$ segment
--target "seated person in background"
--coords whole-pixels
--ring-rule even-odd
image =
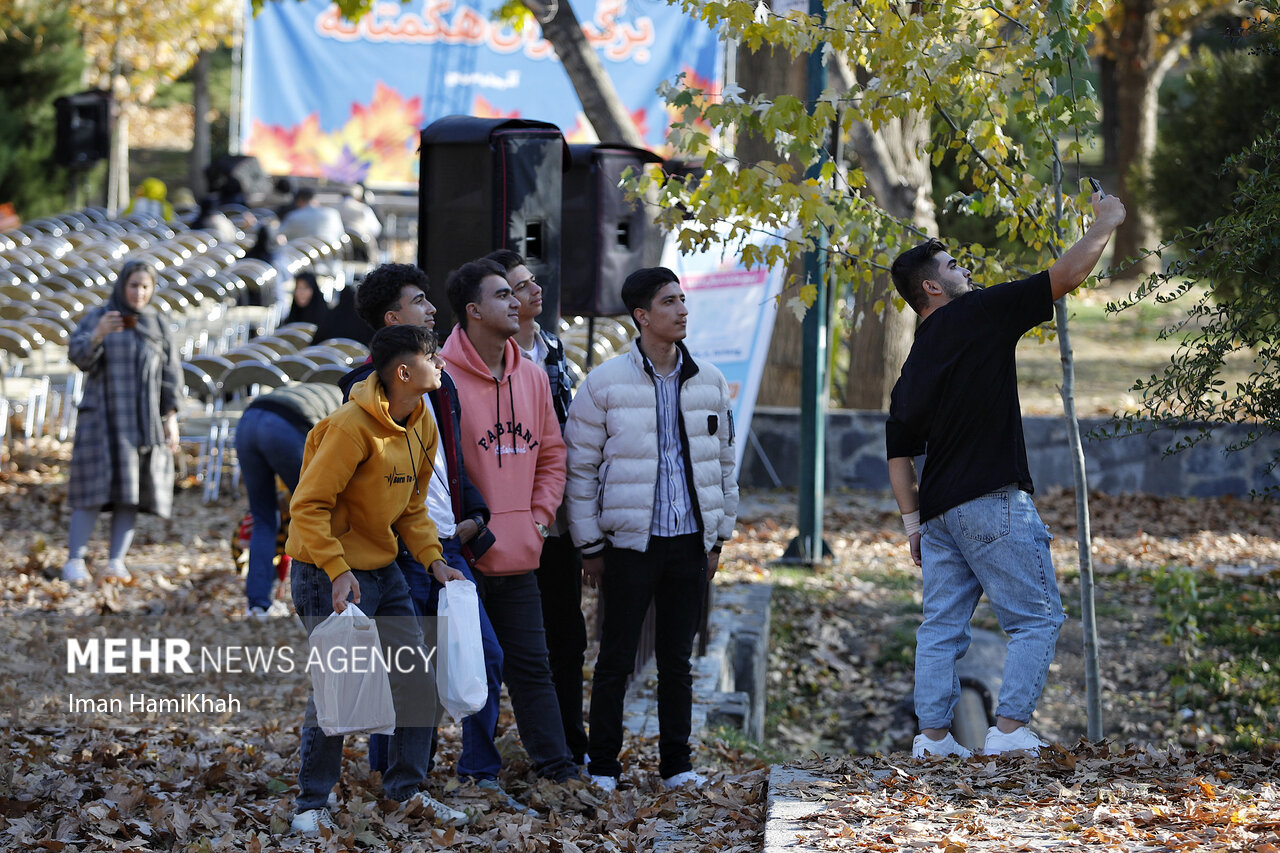
[[[227,216],[218,209],[219,202],[216,196],[210,195],[203,198],[193,227],[197,229],[204,229],[214,234],[221,243],[228,243],[236,241],[240,232]]]
[[[282,218],[282,231],[287,241],[310,236],[319,237],[330,245],[336,247],[341,245],[345,232],[341,216],[337,210],[319,204],[315,196],[315,190],[309,187],[302,187],[297,192],[294,199],[294,208]]]
[[[358,285],[354,284],[338,290],[337,302],[327,313],[322,322],[318,324],[312,343],[317,344],[330,339],[345,338],[368,344],[375,332],[358,315],[355,304]]]
[[[168,189],[162,180],[152,177],[143,180],[136,189],[134,196],[124,211],[124,215],[138,214],[166,221],[175,219],[173,209],[166,197]]]
[[[307,270],[297,275],[290,309],[281,325],[299,322],[313,323],[317,328],[323,325],[330,311],[329,307],[319,286],[314,272]]]

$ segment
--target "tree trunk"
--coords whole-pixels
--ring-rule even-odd
[[[803,357],[804,337],[803,324],[789,308],[779,307],[767,355],[756,405],[795,408],[800,406],[800,396],[803,374]],[[802,281],[804,273],[804,262],[802,257],[796,259],[787,269],[788,276],[795,275]]]
[[[763,406],[798,407],[800,403],[803,343],[802,323],[790,310],[782,309],[778,313],[761,382],[757,404]],[[803,97],[807,84],[806,58],[793,59],[786,51],[761,50],[757,52],[741,45],[738,55],[738,84],[744,89],[744,98],[759,95],[775,97],[781,94],[793,94]],[[735,141],[736,156],[744,163],[754,163],[762,160],[777,161],[780,156],[771,141],[742,134]],[[798,259],[787,270],[788,275],[802,281],[804,273],[803,260]]]
[[[128,132],[130,107],[126,103],[117,102],[117,113],[112,128],[108,175],[107,209],[114,215],[120,213],[127,206],[130,193]]]
[[[876,276],[872,284],[861,289],[853,295],[852,310],[855,325],[849,331],[849,367],[843,388],[843,407],[855,409],[887,410],[893,386],[909,353],[915,326],[915,313],[909,308],[899,311],[891,304],[891,295],[896,292],[887,272]],[[878,300],[884,300],[886,307],[882,313],[876,313],[873,308]]]
[[[588,42],[569,0],[549,4],[539,0],[525,0],[525,4],[539,21],[543,34],[553,46],[581,103],[585,115],[601,142],[621,143],[643,148],[645,143],[603,67],[598,56]]]
[[[888,273],[879,273],[871,285],[854,294],[852,308],[855,324],[850,333],[850,361],[844,389],[844,406],[851,408],[882,410],[888,408],[890,394],[911,346],[916,319],[915,313],[908,307],[898,311],[890,298],[895,291]],[[927,117],[916,114],[895,121],[875,135],[864,124],[854,127],[851,142],[878,205],[892,216],[910,221],[928,234],[936,234],[937,226],[931,194],[932,183],[929,161],[918,154],[926,149],[929,129]],[[884,304],[883,311],[876,312],[875,306],[881,300]]]
[[[929,123],[927,115],[915,113],[894,120],[874,134],[866,125],[856,124],[851,134],[850,144],[867,178],[867,183],[879,207],[898,219],[909,221],[926,234],[937,234],[936,212],[932,198],[932,175],[927,153]],[[852,310],[855,325],[850,331],[850,363],[844,386],[844,405],[849,408],[887,410],[892,389],[910,350],[917,316],[909,306],[897,311],[891,297],[896,292],[888,272],[882,272],[866,287],[853,295]],[[842,61],[837,62],[838,77],[848,91],[853,78]],[[875,303],[883,301],[883,310],[877,312]]]
[[[1166,64],[1157,61],[1157,12],[1155,0],[1123,0],[1124,13],[1123,24],[1116,40],[1115,103],[1117,118],[1116,178],[1120,194],[1128,204],[1129,213],[1124,224],[1116,231],[1113,266],[1136,257],[1142,249],[1157,246],[1158,239],[1154,218],[1141,197],[1142,182],[1156,141],[1157,97]],[[1128,280],[1144,277],[1158,268],[1158,259],[1150,257],[1141,262],[1129,266],[1117,277]]]
[[[200,51],[193,69],[193,92],[194,126],[188,178],[191,191],[198,200],[206,193],[206,183],[204,169],[211,161],[211,130],[209,118],[211,107],[208,79],[211,51]]]
[[[1103,156],[1102,169],[1109,182],[1117,172],[1119,133],[1118,125],[1119,115],[1116,99],[1117,95],[1116,62],[1114,58],[1104,55],[1098,61],[1098,93],[1101,114],[1099,131]],[[1095,175],[1100,181],[1104,175]]]

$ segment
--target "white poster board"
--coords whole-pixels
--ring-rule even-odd
[[[673,240],[669,239],[664,250],[663,265],[673,270],[680,279],[690,311],[686,344],[691,353],[716,365],[725,376],[730,389],[736,434],[737,463],[740,468],[776,317],[785,269],[757,267],[749,270],[735,256],[721,249],[681,256]]]

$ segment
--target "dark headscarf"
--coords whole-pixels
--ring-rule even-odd
[[[295,279],[295,301],[297,284],[304,281],[309,284],[313,295],[309,303],[304,307],[298,305],[294,300],[283,323],[304,322],[311,323],[319,327],[324,323],[331,310],[325,299],[314,274],[307,270],[298,274]]]
[[[246,257],[262,260],[273,265],[280,251],[280,247],[277,238],[278,229],[275,221],[263,221],[257,229],[255,243],[246,253]]]
[[[312,342],[317,343],[334,338],[347,338],[356,340],[367,345],[373,336],[373,330],[359,316],[355,308],[355,297],[356,287],[348,286],[339,293],[338,303],[329,313],[324,323],[319,324]]]
[[[123,316],[135,315],[138,319],[136,328],[139,335],[150,343],[161,344],[164,339],[160,325],[160,319],[151,301],[139,311],[130,307],[125,296],[125,289],[128,281],[136,271],[144,271],[148,274],[154,287],[157,281],[156,268],[145,261],[131,260],[124,264],[113,284],[112,291],[106,305],[108,311],[118,311]]]

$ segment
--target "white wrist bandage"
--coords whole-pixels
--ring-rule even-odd
[[[908,513],[901,514],[906,532],[909,537],[920,532],[921,527],[920,520],[920,513],[918,510]]]

